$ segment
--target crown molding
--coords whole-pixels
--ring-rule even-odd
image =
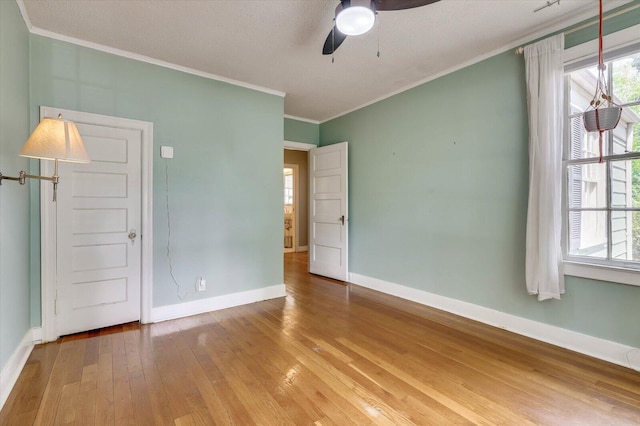
[[[310,119],[296,116],[286,114],[285,113],[284,118],[305,122],[307,122],[313,124],[320,124],[320,121]]]

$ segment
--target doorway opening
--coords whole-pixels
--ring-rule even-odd
[[[284,212],[285,216],[284,229],[284,237],[285,253],[292,252],[304,252],[308,251],[309,218],[309,208],[308,189],[309,185],[308,176],[308,149],[304,146],[300,148],[289,148],[285,142],[285,149],[283,150],[283,188],[286,187],[287,176],[284,171],[287,168],[293,169],[293,174],[291,179],[293,186],[293,202],[289,199],[285,189]],[[316,145],[309,145],[310,148]]]
[[[294,190],[294,203],[297,199],[297,207],[295,207],[295,216],[291,225],[295,230],[295,235],[292,235],[292,243],[295,250],[290,250],[284,249],[284,264],[294,259],[307,270],[307,258],[309,239],[309,201],[308,197],[309,191],[308,162],[309,151],[318,146],[311,144],[289,141],[284,141],[283,158],[283,167],[297,166],[297,185],[294,178],[294,189],[297,187],[297,197]],[[286,223],[284,232],[286,244]]]
[[[297,218],[298,214],[299,194],[298,171],[299,167],[295,164],[285,164],[283,170],[284,204],[284,253],[296,252],[298,247],[298,222]]]

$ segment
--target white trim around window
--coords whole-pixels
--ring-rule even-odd
[[[603,281],[635,286],[640,286],[640,271],[632,269],[619,268],[607,265],[599,265],[591,263],[583,263],[565,260],[564,262],[564,274],[566,275]]]
[[[608,35],[603,38],[605,62],[627,54],[629,49],[633,49],[636,44],[640,43],[640,24],[639,24]],[[593,64],[597,64],[598,50],[598,39],[593,40],[564,50],[564,55],[565,71],[571,71],[583,67],[579,64],[592,59]]]

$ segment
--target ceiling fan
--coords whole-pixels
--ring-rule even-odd
[[[372,28],[375,21],[375,16],[378,11],[389,11],[409,9],[428,5],[436,2],[440,0],[341,0],[335,11],[335,24],[325,41],[322,53],[326,55],[332,54],[343,43],[347,36],[364,34]]]

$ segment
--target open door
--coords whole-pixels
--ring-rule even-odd
[[[319,148],[311,149],[309,154],[310,198],[309,272],[320,275],[344,281],[348,280],[348,235],[347,152],[348,143],[344,142]]]

